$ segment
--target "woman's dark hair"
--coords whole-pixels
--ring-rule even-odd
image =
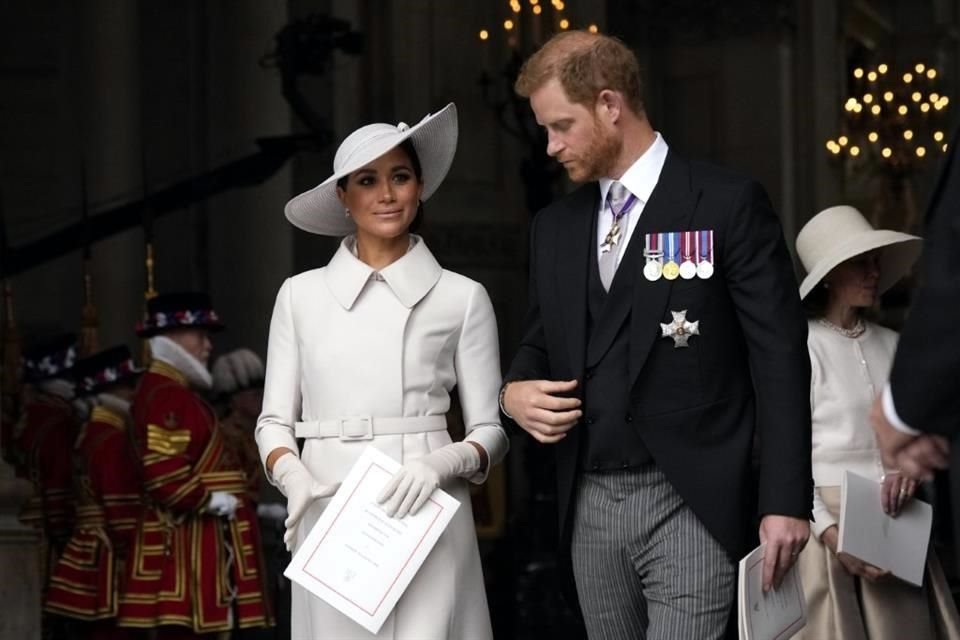
[[[826,313],[829,301],[829,292],[825,282],[822,280],[812,289],[802,301],[802,307],[808,319],[812,319],[823,318]],[[861,318],[867,319],[871,319],[876,316],[875,311],[870,308],[857,308],[856,311]]]
[[[825,315],[829,299],[829,293],[823,280],[820,280],[802,301],[802,307],[808,318],[813,319],[819,318]]]
[[[422,167],[415,146],[409,138],[399,144],[398,148],[405,152],[409,159],[418,182],[422,182]],[[415,217],[407,230],[412,233],[416,233],[422,224],[424,217],[424,209],[422,201],[418,205],[418,209]],[[338,179],[336,186],[346,192],[350,173]]]

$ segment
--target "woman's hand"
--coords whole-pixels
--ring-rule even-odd
[[[341,484],[323,485],[316,481],[297,455],[291,452],[278,458],[273,465],[272,474],[280,490],[288,498],[287,509],[288,515],[284,523],[286,528],[284,539],[287,550],[291,551],[295,542],[298,525],[308,507],[317,499],[334,495]]]
[[[409,461],[394,475],[381,492],[377,499],[387,514],[392,517],[401,518],[408,514],[414,515],[429,498],[433,491],[446,481],[455,477],[468,477],[480,470],[485,458],[479,452],[487,453],[474,442],[457,442],[439,448],[418,459]]]
[[[896,517],[905,504],[914,496],[918,485],[917,481],[903,476],[898,470],[885,473],[881,487],[881,501],[884,512],[892,517]]]
[[[837,558],[848,574],[852,576],[860,577],[872,582],[884,577],[890,573],[862,561],[846,553],[837,553],[838,533],[838,527],[835,525],[828,528],[822,535],[821,540]]]

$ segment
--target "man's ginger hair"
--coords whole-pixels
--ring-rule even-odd
[[[622,94],[631,110],[636,114],[641,114],[644,109],[641,92],[642,86],[638,61],[633,51],[617,38],[583,31],[567,31],[554,36],[524,63],[514,86],[516,93],[526,98],[552,79],[557,78],[571,102],[590,107],[594,105],[600,92],[606,89],[617,91]]]

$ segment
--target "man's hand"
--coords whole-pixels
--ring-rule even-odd
[[[558,394],[570,393],[577,387],[577,380],[565,381],[528,380],[508,383],[504,391],[503,402],[504,408],[516,423],[541,443],[555,443],[564,438],[567,431],[575,425],[582,415],[579,398],[564,397]]]
[[[904,476],[917,480],[926,481],[932,480],[935,470],[949,468],[950,444],[943,436],[929,434],[916,437],[896,455],[896,463]]]
[[[872,582],[889,574],[889,572],[862,561],[857,558],[846,553],[837,553],[838,527],[835,525],[828,528],[821,536],[822,541],[838,559],[848,574],[852,576],[860,577]]]
[[[759,536],[761,543],[766,545],[764,555],[763,578],[763,590],[767,593],[771,588],[777,589],[786,573],[794,563],[807,542],[809,535],[809,520],[786,516],[776,515],[767,515],[762,518],[759,531]]]
[[[892,517],[896,517],[902,508],[913,496],[918,485],[917,481],[905,476],[898,471],[893,471],[885,474],[881,485],[881,501],[884,512]]]
[[[870,411],[870,421],[873,427],[882,456],[885,468],[898,468],[897,457],[901,450],[913,441],[916,437],[898,430],[888,421],[884,413],[882,403],[882,396],[877,396]]]

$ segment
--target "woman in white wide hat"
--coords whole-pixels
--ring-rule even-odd
[[[885,382],[895,353],[897,333],[865,319],[863,312],[875,305],[880,295],[907,274],[921,251],[921,238],[890,230],[875,230],[857,209],[849,206],[832,206],[813,217],[799,232],[795,247],[807,274],[799,290],[810,312],[808,344],[811,361],[812,464],[815,488],[811,539],[797,562],[807,601],[807,625],[796,637],[809,639],[842,638],[851,640],[960,638],[960,621],[939,565],[931,551],[925,585],[918,588],[850,555],[837,552],[841,481],[845,470],[881,482],[881,507],[894,517],[913,497],[918,485],[892,469],[885,469],[868,418],[870,407]]]
[[[498,393],[501,382],[496,323],[490,299],[481,284],[441,268],[420,237],[410,232],[422,215],[421,203],[435,193],[452,163],[457,141],[457,111],[452,103],[414,126],[377,123],[361,127],[345,139],[335,154],[333,175],[316,187],[292,199],[284,210],[291,223],[311,233],[345,237],[327,266],[289,278],[279,290],[270,330],[263,408],[255,434],[270,479],[288,497],[287,545],[296,551],[361,453],[370,444],[404,465],[378,496],[385,512],[396,519],[416,512],[438,485],[458,499],[462,505],[376,635],[294,583],[293,587],[292,638],[488,638],[492,636],[467,482],[480,483],[507,452],[508,441],[499,419]],[[456,386],[467,432],[463,442],[451,442],[445,418]],[[303,450],[298,454],[297,438],[304,438]]]

